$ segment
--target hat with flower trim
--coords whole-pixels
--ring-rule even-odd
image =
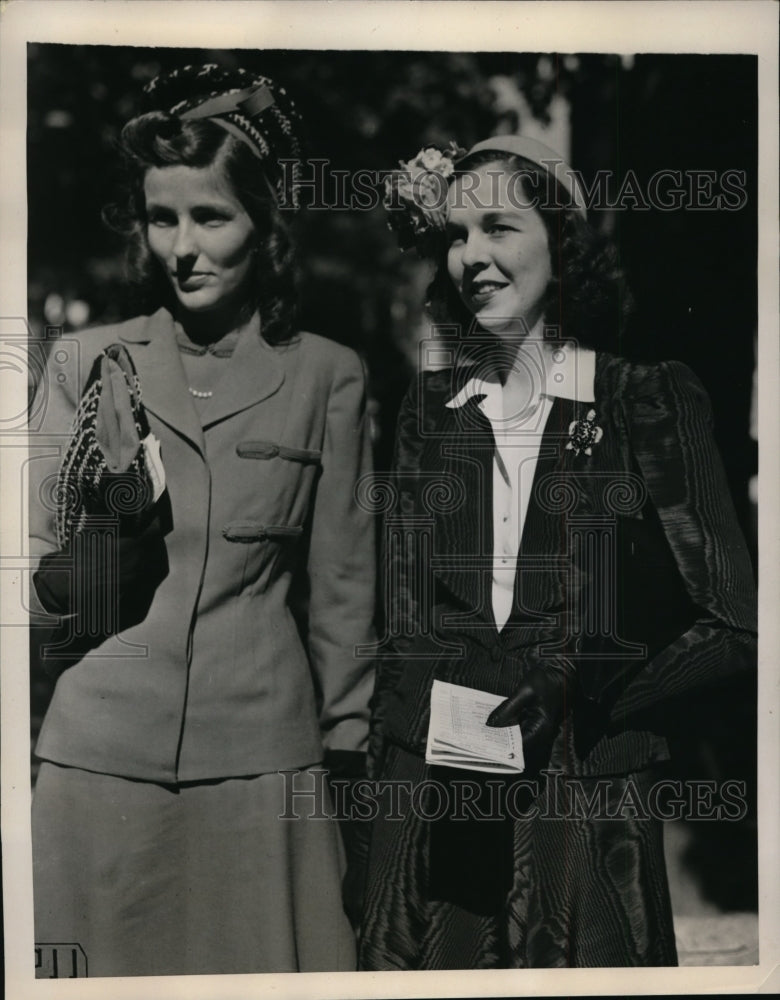
[[[539,141],[522,135],[499,135],[479,142],[467,151],[450,142],[446,148],[426,146],[410,161],[399,161],[400,169],[392,171],[385,179],[385,207],[388,211],[389,227],[395,231],[402,251],[414,246],[422,256],[434,254],[438,234],[443,231],[447,218],[447,190],[454,178],[468,169],[471,158],[477,154],[495,153],[497,158],[509,155],[519,157],[539,167],[558,183],[571,201],[570,207],[585,220],[586,216],[586,199],[578,177],[557,152]]]

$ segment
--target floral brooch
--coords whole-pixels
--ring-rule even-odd
[[[596,411],[592,407],[584,418],[580,418],[571,422],[569,426],[569,440],[566,445],[566,450],[572,450],[577,457],[581,452],[588,456],[592,455],[592,446],[599,443],[603,435],[603,430],[595,423]]]
[[[402,251],[415,245],[422,254],[429,251],[431,238],[444,229],[447,217],[447,192],[450,178],[454,172],[456,160],[467,152],[451,140],[445,149],[427,145],[408,161],[399,161],[400,170],[394,170],[385,179],[385,191],[384,206],[389,214],[388,226],[395,231]]]

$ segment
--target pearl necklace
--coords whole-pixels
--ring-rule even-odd
[[[209,354],[216,358],[227,359],[233,354],[244,327],[225,335],[217,343],[197,344],[190,341],[179,327],[176,338],[179,351],[184,355],[195,356],[204,356]],[[188,386],[188,390],[192,397],[199,400],[207,400],[213,397],[213,390],[203,390],[197,389],[192,386]]]

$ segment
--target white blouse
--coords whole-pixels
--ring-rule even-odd
[[[523,345],[504,384],[497,380],[473,377],[446,405],[451,408],[459,407],[475,396],[484,396],[478,405],[491,424],[495,443],[493,470],[493,557],[492,604],[497,628],[501,630],[511,614],[518,554],[544,430],[556,396],[591,403],[594,398],[595,352],[567,342],[560,346],[534,341]]]

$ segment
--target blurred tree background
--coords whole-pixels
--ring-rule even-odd
[[[101,209],[112,193],[119,129],[135,113],[141,87],[160,71],[189,63],[215,62],[259,71],[281,82],[294,98],[305,124],[306,155],[329,160],[328,171],[387,170],[425,145],[456,139],[464,147],[495,133],[521,131],[557,147],[590,185],[600,170],[610,171],[616,190],[631,170],[643,187],[657,170],[744,170],[747,204],[734,211],[593,208],[590,222],[614,238],[638,307],[624,346],[633,356],[678,358],[691,366],[703,380],[713,400],[717,434],[741,522],[755,556],[755,512],[748,487],[757,470],[757,449],[751,420],[757,316],[756,264],[757,62],[752,56],[465,53],[374,51],[211,50],[31,44],[28,51],[29,317],[34,337],[124,318],[123,247],[101,222]],[[396,410],[416,364],[417,342],[428,333],[422,308],[429,275],[427,263],[399,253],[381,209],[304,210],[296,225],[301,249],[302,326],[357,348],[370,372],[377,468],[389,467]],[[701,705],[701,724],[687,719],[688,745],[679,758],[681,775],[743,777],[755,787],[755,708],[750,689],[737,699],[712,697]],[[735,907],[755,904],[755,812],[742,824],[701,824],[691,861],[699,860],[708,891]],[[745,864],[720,863],[737,852]],[[722,728],[726,736],[714,744],[710,733]],[[41,683],[32,698],[46,697]]]

